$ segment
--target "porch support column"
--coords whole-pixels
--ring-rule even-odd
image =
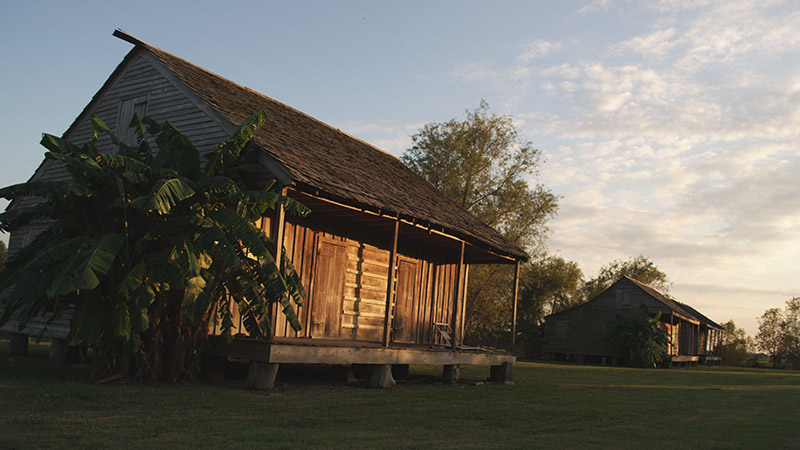
[[[453,337],[451,341],[451,348],[456,349],[458,340],[462,338],[459,332],[458,318],[460,317],[460,311],[459,307],[464,307],[463,302],[466,290],[464,272],[464,265],[465,243],[462,239],[461,243],[456,283],[456,294],[454,297],[454,301],[452,311],[452,323]]]
[[[448,385],[452,385],[457,383],[460,377],[460,366],[456,364],[454,365],[444,365],[442,379],[444,384]]]
[[[672,315],[672,310],[669,313],[669,358],[672,359],[672,355],[674,355],[675,349],[675,339],[673,336],[673,331],[675,331],[675,324],[671,323],[675,321],[675,319]]]
[[[516,325],[518,302],[519,277],[520,273],[520,262],[521,261],[517,260],[515,270],[513,290],[513,304],[512,315],[511,338],[511,347],[510,349],[511,353],[515,353],[516,329]]]
[[[275,243],[276,247],[274,257],[275,263],[280,271],[282,260],[282,254],[285,224],[285,209],[283,204],[278,204],[274,214],[271,233],[271,237]],[[278,303],[273,303],[270,311],[271,313],[271,329],[269,333],[270,339],[275,336],[275,332],[277,325],[278,307]],[[288,191],[287,187],[283,187],[280,192],[281,195],[286,196]]]
[[[399,216],[394,221],[393,235],[389,261],[389,266],[387,278],[387,285],[385,311],[383,341],[383,346],[388,348],[390,341],[390,335],[393,322],[393,314],[392,307],[394,302],[396,278],[396,260],[397,246],[399,231]]]
[[[257,390],[269,390],[273,388],[279,367],[279,364],[275,363],[270,363],[252,360],[250,364],[246,385],[249,388]]]

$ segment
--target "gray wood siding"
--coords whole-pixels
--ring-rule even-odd
[[[656,300],[630,281],[622,279],[611,288],[585,304],[548,317],[546,322],[545,351],[551,353],[560,353],[626,357],[609,342],[607,335],[608,323],[612,321],[619,315],[623,316],[637,314],[641,304],[645,305],[651,314],[661,311],[663,317],[668,316],[671,310],[662,303]],[[620,304],[617,291],[628,293],[628,304]],[[569,332],[563,333],[564,326],[568,328]]]
[[[177,86],[160,72],[153,64],[161,64],[147,54],[141,53],[129,60],[101,91],[97,93],[90,107],[63,137],[76,145],[87,143],[93,132],[91,117],[96,114],[113,130],[118,130],[118,122],[122,101],[147,96],[147,116],[159,121],[169,121],[180,130],[186,134],[202,153],[210,152],[228,135],[217,122],[196,105],[191,98],[185,94],[185,87]],[[70,178],[61,161],[45,160],[37,170],[32,179],[39,181],[57,181],[68,182]],[[26,234],[40,232],[47,225],[37,225],[30,229],[25,229],[11,235],[9,239],[9,254],[12,255],[23,246]],[[109,137],[103,137],[97,141],[101,151],[113,151]],[[26,207],[37,203],[40,199],[29,197],[15,203],[15,207]]]
[[[67,140],[78,145],[88,141],[93,131],[91,116],[97,114],[113,131],[128,125],[118,123],[121,103],[127,100],[147,95],[147,116],[159,121],[169,121],[188,136],[203,154],[213,150],[218,143],[227,137],[227,133],[210,117],[204,112],[177,86],[164,76],[153,65],[153,59],[141,54],[138,58],[133,58],[112,83],[105,92],[99,94],[92,109],[64,136]],[[62,163],[57,161],[45,161],[35,175],[36,179],[44,181],[68,181],[69,177]],[[111,151],[110,139],[103,137],[97,141],[101,151]]]

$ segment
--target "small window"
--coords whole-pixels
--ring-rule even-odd
[[[617,308],[630,308],[630,291],[626,289],[616,289],[616,298]]]
[[[117,128],[117,137],[123,142],[129,145],[136,145],[137,141],[136,131],[129,127],[135,113],[141,119],[146,116],[148,103],[148,96],[147,95],[123,100],[120,105]]]

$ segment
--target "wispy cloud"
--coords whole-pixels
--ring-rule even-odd
[[[555,110],[524,111],[516,115],[524,131],[543,146],[548,162],[542,173],[543,182],[563,197],[558,218],[552,224],[551,247],[582,263],[588,275],[608,261],[644,253],[684,284],[716,286],[758,284],[767,273],[783,294],[798,288],[792,256],[800,253],[800,126],[800,76],[795,75],[800,49],[800,12],[789,3],[777,1],[666,1],[643,4],[660,14],[649,29],[608,43],[594,56],[575,59],[556,57],[567,48],[537,40],[521,50],[513,67],[482,66],[482,82],[515,83],[525,95],[554,99]],[[617,8],[613,2],[599,0],[578,11],[582,14]],[[519,81],[508,75],[522,65],[531,71]]]
[[[521,53],[518,57],[519,61],[524,64],[527,64],[537,59],[545,56],[563,47],[563,44],[559,42],[554,42],[538,39],[537,40],[526,45]]]

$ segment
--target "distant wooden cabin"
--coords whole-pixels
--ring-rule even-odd
[[[201,151],[210,151],[256,110],[265,110],[269,119],[254,140],[265,151],[262,163],[268,176],[278,179],[287,195],[312,208],[308,218],[287,217],[280,210],[262,219],[262,229],[283,243],[309,294],[306,304],[297,311],[304,329],[295,333],[280,312],[275,312],[270,342],[249,340],[240,324],[236,341],[230,346],[211,338],[213,352],[251,360],[251,385],[269,386],[280,363],[373,364],[380,385],[391,381],[386,367],[419,363],[444,365],[446,379],[454,381],[460,364],[492,365],[495,380],[510,381],[514,356],[507,352],[462,346],[467,278],[471,264],[517,264],[527,259],[526,253],[443,195],[395,157],[266,96],[221,77],[117,30],[114,35],[135,45],[63,136],[76,144],[87,141],[92,133],[90,118],[95,113],[123,138],[129,134],[127,126],[133,114],[170,122],[186,134]],[[45,160],[33,175],[34,180],[68,180],[68,175],[59,161]],[[11,235],[10,252],[22,247],[38,230],[33,229]],[[64,323],[44,333],[60,339],[67,335]],[[42,328],[34,320],[28,334],[38,334]],[[10,323],[4,329],[20,334]],[[210,334],[220,333],[213,325]]]
[[[650,287],[629,277],[623,277],[606,290],[588,302],[563,311],[546,316],[545,352],[554,359],[613,364],[623,361],[628,357],[610,342],[608,337],[609,325],[618,315],[627,316],[639,313],[641,304],[645,305],[652,316],[660,312],[659,327],[667,332],[670,338],[668,353],[673,364],[719,364],[720,358],[713,353],[722,338],[722,327],[692,307],[668,298]]]

